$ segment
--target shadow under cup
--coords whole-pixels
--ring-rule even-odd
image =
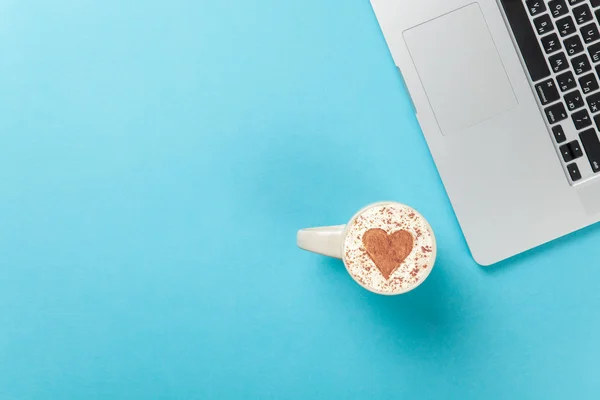
[[[384,295],[396,295],[405,293],[419,286],[428,276],[434,266],[437,250],[434,233],[426,219],[411,207],[395,202],[382,202],[367,206],[356,213],[346,225],[304,229],[298,232],[297,242],[300,248],[328,256],[342,259],[348,272],[358,284],[370,291]]]

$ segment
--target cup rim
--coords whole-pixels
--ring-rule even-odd
[[[437,255],[437,244],[435,235],[429,222],[419,211],[412,207],[396,201],[380,201],[378,202],[372,203],[363,207],[353,215],[344,228],[342,235],[341,247],[342,261],[348,273],[355,282],[368,291],[379,295],[390,296],[395,296],[407,293],[419,287],[429,276],[436,263]],[[368,209],[378,206],[386,205],[388,204],[399,205],[411,210],[421,217],[425,222],[432,239],[433,251],[430,264],[423,278],[416,285],[398,292],[384,292],[376,290],[365,285],[358,281],[350,271],[346,261],[345,246],[346,240],[349,230],[356,218]]]

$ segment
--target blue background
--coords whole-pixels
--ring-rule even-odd
[[[366,0],[251,1],[41,1],[7,0],[0,5],[0,399],[321,399],[410,398],[427,399],[598,398],[600,353],[599,228],[595,226],[491,268],[481,268],[472,260],[372,11]],[[430,278],[413,293],[391,299],[370,294],[353,282],[340,262],[299,251],[294,244],[298,227],[344,223],[359,207],[385,198],[415,206],[430,220],[439,240],[439,260]]]

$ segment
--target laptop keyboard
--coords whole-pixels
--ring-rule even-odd
[[[586,181],[600,175],[600,83],[600,0],[500,0],[524,61],[549,127],[550,134],[569,181],[574,184]]]

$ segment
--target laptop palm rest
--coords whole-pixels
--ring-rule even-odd
[[[595,181],[582,185],[578,190],[578,192],[583,205],[588,215],[596,215],[600,214],[600,182]]]
[[[479,5],[474,3],[409,29],[403,33],[405,41],[443,135],[453,135],[515,107],[518,103],[511,85]]]

